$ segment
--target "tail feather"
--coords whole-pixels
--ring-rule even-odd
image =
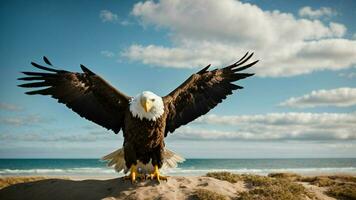
[[[124,173],[128,173],[128,169],[126,166],[124,156],[124,150],[125,149],[121,148],[101,158],[101,160],[106,161],[108,161],[107,166],[112,167],[118,172],[124,171]],[[174,168],[177,167],[178,163],[184,162],[185,160],[184,158],[174,152],[170,150],[165,148],[164,150],[163,157],[163,162],[162,169]],[[149,173],[153,171],[153,167],[151,163],[145,164],[138,162],[137,166],[141,171],[145,173]]]
[[[169,168],[173,168],[177,167],[178,163],[185,161],[185,159],[179,155],[175,153],[174,152],[167,149],[165,149],[163,157],[164,157],[164,160],[162,168],[165,169]]]
[[[125,149],[121,148],[101,158],[101,160],[106,161],[110,161],[107,164],[107,166],[112,167],[114,167],[117,172],[121,172],[123,170],[127,170],[125,163],[124,156],[124,150]]]

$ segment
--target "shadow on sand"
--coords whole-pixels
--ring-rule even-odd
[[[21,200],[25,199],[44,200],[77,200],[81,199],[86,200],[91,199],[95,199],[97,200],[106,198],[109,199],[119,198],[119,199],[127,197],[128,193],[138,187],[145,186],[156,185],[157,183],[149,181],[139,183],[135,184],[131,184],[130,181],[125,181],[121,178],[115,178],[117,179],[99,180],[79,180],[81,181],[58,179],[48,179],[31,182],[17,184],[9,186],[0,190],[0,199],[5,200]]]

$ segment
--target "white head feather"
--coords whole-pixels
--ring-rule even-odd
[[[163,101],[161,97],[149,91],[145,91],[140,94],[139,94],[135,97],[134,97],[130,103],[130,108],[129,106],[130,111],[134,117],[140,118],[141,120],[144,118],[151,121],[154,121],[160,117],[164,112],[164,106]],[[152,105],[151,109],[147,112],[145,110],[141,103],[142,99],[146,99],[149,101],[151,101]]]

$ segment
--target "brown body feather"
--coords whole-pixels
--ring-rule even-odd
[[[135,161],[139,160],[146,165],[152,158],[152,164],[156,164],[161,167],[162,163],[162,155],[165,144],[164,141],[164,135],[166,120],[166,112],[159,118],[155,121],[150,121],[146,119],[141,120],[141,119],[132,116],[131,112],[127,109],[125,120],[125,126],[123,130],[124,138],[125,162],[128,168],[133,164],[138,163]]]
[[[164,109],[164,114],[155,121],[150,121],[146,119],[142,120],[133,116],[129,110],[130,97],[117,90],[100,77],[85,67],[81,65],[83,73],[77,73],[45,67],[35,63],[30,63],[35,67],[47,71],[46,73],[36,72],[23,72],[27,76],[18,80],[31,81],[40,81],[18,85],[21,87],[33,88],[40,87],[47,87],[43,89],[27,92],[25,94],[34,95],[32,94],[50,95],[83,117],[117,133],[122,129],[124,136],[124,148],[126,164],[128,168],[139,160],[144,163],[148,163],[151,159],[153,165],[162,166],[162,156],[164,148],[164,138],[167,134],[203,115],[213,108],[235,90],[244,88],[232,83],[233,82],[254,75],[247,73],[237,73],[254,65],[257,61],[245,64],[253,55],[247,53],[237,62],[224,68],[208,71],[209,65],[191,76],[182,84],[168,95],[163,97]],[[45,64],[52,66],[49,60],[44,57]]]

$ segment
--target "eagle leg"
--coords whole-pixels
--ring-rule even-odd
[[[124,180],[131,180],[131,182],[132,184],[136,182],[136,178],[138,178],[144,180],[145,178],[145,176],[141,174],[140,175],[137,171],[137,166],[133,164],[132,164],[130,168],[130,173],[129,175],[124,177]]]
[[[154,168],[154,172],[149,175],[148,175],[151,180],[156,179],[159,183],[160,181],[161,180],[168,181],[168,176],[164,176],[160,175],[159,168],[158,170],[158,165],[155,165]]]

